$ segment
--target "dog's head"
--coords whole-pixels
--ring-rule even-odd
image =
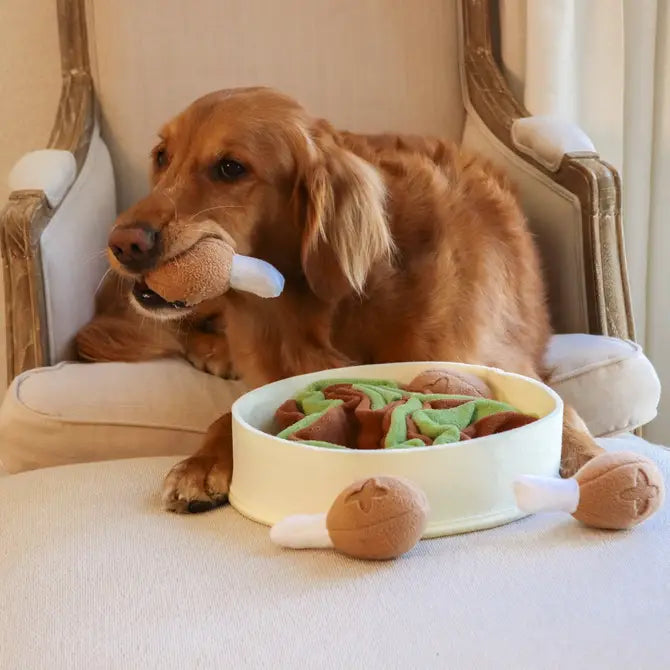
[[[220,237],[232,242],[238,253],[260,257],[276,265],[286,276],[288,286],[303,286],[324,301],[336,300],[349,292],[362,292],[370,267],[391,255],[393,245],[384,213],[385,188],[378,170],[342,146],[339,136],[326,122],[314,120],[293,100],[267,88],[248,88],[215,92],[198,100],[162,128],[159,141],[152,152],[152,189],[149,195],[119,216],[109,237],[109,259],[115,271],[135,279],[134,301],[155,317],[181,317],[184,311],[152,294],[143,283],[143,275],[196,246],[206,237]]]

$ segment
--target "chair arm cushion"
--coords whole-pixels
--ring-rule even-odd
[[[549,384],[559,393],[566,403],[573,406],[586,423],[594,436],[607,436],[627,432],[648,423],[656,416],[661,390],[659,379],[653,366],[636,343],[609,337],[579,334],[555,335],[551,341],[546,360],[551,373]]]
[[[596,154],[596,150],[591,140],[582,129],[570,122],[559,118],[548,116],[533,116],[516,119],[513,123],[511,129],[511,136],[514,146],[520,151],[528,155],[551,172],[558,170],[565,154],[582,153]]]
[[[45,149],[30,152],[24,155],[15,163],[8,176],[8,184],[11,191],[33,190],[43,191],[51,208],[57,207],[75,180],[77,169],[75,157],[70,151],[51,149]]]
[[[72,339],[76,332],[93,317],[96,290],[108,266],[105,254],[107,236],[116,215],[115,181],[109,153],[96,127],[92,136],[87,156],[79,175],[51,218],[40,239],[40,248],[48,332],[49,363],[56,363],[72,356]]]

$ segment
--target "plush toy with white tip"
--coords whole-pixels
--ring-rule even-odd
[[[648,458],[629,452],[604,453],[585,464],[572,478],[564,479],[546,477],[522,476],[515,481],[514,489],[517,505],[521,511],[529,513],[546,512],[566,512],[586,525],[603,529],[622,530],[634,527],[654,514],[663,504],[665,490],[662,476],[657,466]]]
[[[327,514],[289,516],[271,528],[270,537],[275,544],[292,549],[317,548],[332,548],[351,557],[376,560],[394,559],[412,549],[421,538],[426,526],[429,507],[425,494],[412,483],[395,477],[377,476],[359,481],[346,488],[335,500]]]
[[[221,296],[230,289],[248,292],[264,298],[275,298],[283,292],[284,278],[274,266],[260,259],[236,254],[232,246],[222,239],[206,238],[183,254],[167,262],[144,278],[145,285],[169,303],[179,303],[184,306],[194,306],[203,301]]]

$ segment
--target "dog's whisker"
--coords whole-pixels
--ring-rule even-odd
[[[95,262],[101,259],[106,257],[107,253],[107,249],[102,249],[104,250],[97,251],[93,253],[88,255],[84,262],[88,264]]]
[[[194,227],[190,227],[188,232],[203,234],[210,234],[212,233],[212,229],[203,227],[203,228]]]
[[[103,283],[108,276],[112,270],[111,266],[105,272],[101,278],[95,290],[94,295],[97,295]]]
[[[116,278],[117,294],[119,296],[123,296],[124,292],[124,284],[123,279],[120,274],[116,273],[114,273]]]
[[[189,217],[188,221],[192,221],[196,217],[204,213],[211,211],[222,209],[244,209],[244,206],[238,205],[220,205],[203,209],[197,212],[190,217]]]
[[[164,188],[158,191],[162,195],[170,202],[174,210],[174,219],[176,220],[179,218],[177,209],[176,202],[167,192]]]

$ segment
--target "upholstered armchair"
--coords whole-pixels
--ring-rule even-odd
[[[219,88],[262,82],[283,89],[338,126],[361,131],[392,130],[443,135],[482,153],[501,166],[514,181],[543,256],[556,335],[548,353],[552,385],[579,411],[606,450],[633,450],[654,459],[668,480],[670,453],[632,434],[655,416],[660,390],[655,371],[634,340],[620,213],[621,181],[583,133],[554,119],[531,118],[509,92],[496,59],[493,0],[198,0],[58,0],[63,74],[62,96],[47,149],[22,157],[10,175],[12,194],[0,215],[10,384],[0,415],[0,633],[0,665],[4,668],[221,668],[532,668],[587,667],[617,669],[667,667],[669,511],[666,507],[633,531],[613,533],[583,527],[567,514],[534,515],[491,530],[423,541],[397,563],[352,561],[331,551],[282,551],[271,544],[267,529],[226,506],[205,514],[182,516],[162,511],[158,493],[166,471],[199,445],[206,427],[244,391],[243,383],[201,373],[182,360],[92,364],[72,362],[72,336],[94,313],[96,290],[106,270],[104,248],[115,215],[146,190],[148,155],[159,125],[198,95]]]
[[[531,117],[510,93],[496,61],[492,4],[479,0],[424,0],[418,9],[403,3],[367,2],[365,12],[358,3],[291,1],[278,17],[260,2],[236,14],[237,3],[199,2],[198,12],[176,2],[156,12],[155,2],[126,3],[121,12],[112,0],[58,0],[64,87],[47,149],[24,156],[10,173],[11,196],[0,217],[6,308],[8,378],[12,381],[0,413],[0,458],[9,472],[69,462],[190,452],[207,426],[243,391],[242,383],[206,376],[180,360],[136,364],[86,364],[71,362],[73,334],[93,316],[96,290],[106,270],[105,239],[118,209],[126,207],[147,188],[147,155],[158,126],[196,96],[215,88],[254,83],[272,84],[298,97],[310,110],[352,130],[393,130],[443,135],[485,155],[505,169],[515,183],[543,256],[555,331],[548,358],[554,387],[576,406],[597,437],[632,432],[655,417],[660,389],[654,370],[635,341],[621,223],[619,178],[581,131],[556,119]]]

